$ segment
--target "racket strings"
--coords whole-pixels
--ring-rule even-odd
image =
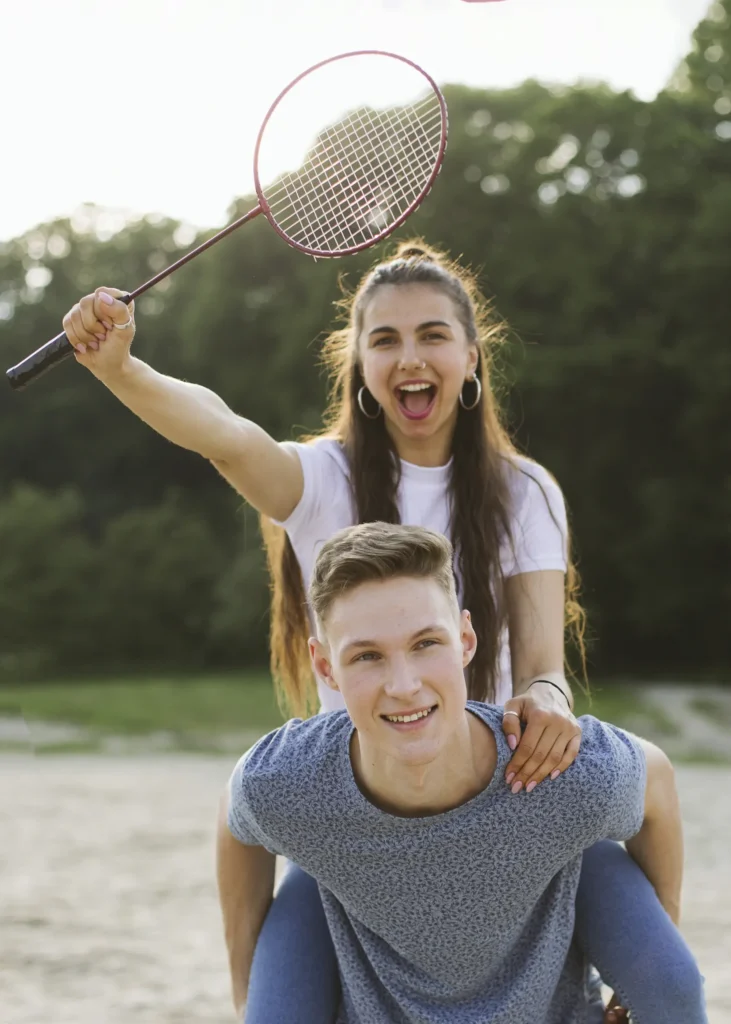
[[[401,199],[412,201],[411,196],[420,192],[423,187],[425,178],[423,172],[428,176],[432,169],[435,153],[425,148],[423,133],[419,135],[412,131],[413,125],[404,121],[404,111],[395,111],[390,114],[388,121],[384,121],[383,116],[378,114],[378,126],[382,133],[377,140],[379,156],[382,162],[380,167],[374,166],[371,159],[367,168],[362,166],[357,169],[361,174],[365,171],[366,181],[369,172],[373,172],[373,177],[397,203]],[[383,139],[393,135],[394,128],[403,132],[401,141],[407,141],[411,144],[413,152],[424,161],[423,166],[417,166],[416,162],[407,163],[404,159],[405,149],[392,144],[387,147],[383,145]],[[370,126],[363,121],[362,114],[358,112],[358,127],[367,130]],[[441,132],[441,111],[435,111],[433,122],[438,125]],[[430,127],[430,119],[426,118],[418,126],[422,129]],[[384,174],[384,165],[388,172]]]
[[[290,232],[299,230],[299,235],[311,242],[329,225],[331,229],[336,225],[339,229],[331,240],[338,248],[341,238],[350,245],[357,244],[365,237],[375,237],[366,220],[365,232],[354,233],[351,224],[343,215],[352,215],[356,208],[371,209],[375,199],[372,178],[378,172],[371,159],[366,167],[363,161],[363,153],[356,169],[352,167],[353,160],[345,162],[337,158],[337,153],[343,153],[344,144],[352,144],[354,137],[342,123],[325,134],[318,154],[310,154],[304,169],[296,176],[290,176],[285,183],[286,193],[292,204],[289,217],[282,217],[278,222],[283,229]],[[323,146],[331,143],[331,151],[327,152]],[[358,111],[358,121],[363,124],[362,114]],[[333,172],[337,175],[333,183]]]
[[[298,171],[281,176],[275,184],[264,192],[273,219],[291,240],[300,245],[327,252],[335,252],[365,243],[377,237],[421,196],[435,168],[443,136],[443,113],[437,97],[432,95],[418,103],[385,111],[361,108],[322,133]]]
[[[344,210],[356,217],[355,232],[352,227],[345,237],[356,244],[364,238],[373,238],[409,205],[424,187],[425,176],[416,172],[418,166],[413,156],[426,158],[426,174],[430,173],[434,157],[422,143],[421,135],[413,130],[413,115],[422,116],[421,128],[429,128],[429,120],[424,117],[424,105],[409,112],[402,109],[385,115],[367,111],[358,111],[327,134],[326,141],[334,138],[336,151],[343,148],[343,144],[351,146],[351,161],[354,180],[339,180],[341,199],[337,206],[330,202],[326,204],[331,215],[342,216]],[[311,160],[319,184],[332,186],[329,175],[322,181],[322,161]],[[396,138],[400,129],[402,146],[384,145],[385,140]],[[404,142],[411,143],[411,163],[406,163]],[[324,171],[329,172],[333,163],[331,152]],[[434,117],[441,135],[441,112]],[[366,150],[361,144],[366,135],[371,144]],[[336,169],[342,173],[342,161],[337,161]],[[374,164],[373,153],[378,153],[379,162]],[[312,226],[312,216],[309,210],[308,225]]]

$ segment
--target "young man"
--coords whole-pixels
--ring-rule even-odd
[[[670,903],[679,899],[679,874],[666,866],[681,864],[679,819],[657,800],[673,770],[658,748],[588,716],[582,719],[582,748],[574,765],[554,781],[515,797],[502,778],[511,753],[501,729],[502,709],[466,700],[464,670],[477,648],[469,613],[457,607],[449,541],[425,529],[372,523],[345,530],[323,545],[309,591],[318,633],[309,643],[313,667],[320,679],[341,692],[348,710],[290,722],[262,739],[239,762],[230,781],[219,840],[219,885],[239,897],[222,901],[238,1011],[245,1000],[246,970],[270,899],[274,852],[289,858],[317,879],[336,952],[342,986],[341,1024],[582,1024],[590,1019],[583,958],[572,942],[575,898],[583,851],[604,837],[623,841]],[[230,878],[240,867],[236,851],[246,849],[248,880]],[[706,1020],[700,1003],[694,1022]],[[260,914],[249,909],[258,897]]]

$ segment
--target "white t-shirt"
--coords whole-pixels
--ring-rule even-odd
[[[312,442],[292,444],[300,459],[304,477],[303,497],[288,519],[280,524],[286,530],[298,560],[307,590],[320,547],[335,533],[357,522],[349,481],[349,463],[339,442],[331,438],[319,438]],[[508,480],[512,503],[512,545],[506,540],[501,547],[500,562],[505,576],[543,570],[567,571],[566,543],[567,533],[566,511],[561,490],[543,467],[517,455]],[[434,468],[417,466],[402,460],[398,502],[401,522],[406,525],[420,525],[450,537],[448,489],[449,465]],[[508,638],[505,630],[501,642],[496,703],[502,704],[513,695]],[[317,681],[322,711],[343,709],[344,705],[341,696]],[[457,572],[458,591],[462,583]]]

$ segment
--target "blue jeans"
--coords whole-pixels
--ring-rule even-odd
[[[633,1015],[633,1024],[706,1024],[702,978],[689,949],[659,902],[646,876],[619,844],[604,840],[585,852],[576,904],[576,939],[590,961]],[[340,992],[336,961],[316,882],[298,867],[290,865],[260,934],[252,966],[245,1024],[335,1024]]]

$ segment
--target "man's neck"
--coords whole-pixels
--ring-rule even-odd
[[[405,764],[393,758],[384,757],[382,751],[363,743],[358,733],[354,732],[351,747],[351,762],[357,782],[372,803],[391,814],[407,817],[418,817],[442,813],[463,804],[486,788],[493,776],[497,762],[497,749],[494,735],[489,726],[472,713],[465,711],[463,727],[456,731],[438,758],[426,764],[414,765]]]

